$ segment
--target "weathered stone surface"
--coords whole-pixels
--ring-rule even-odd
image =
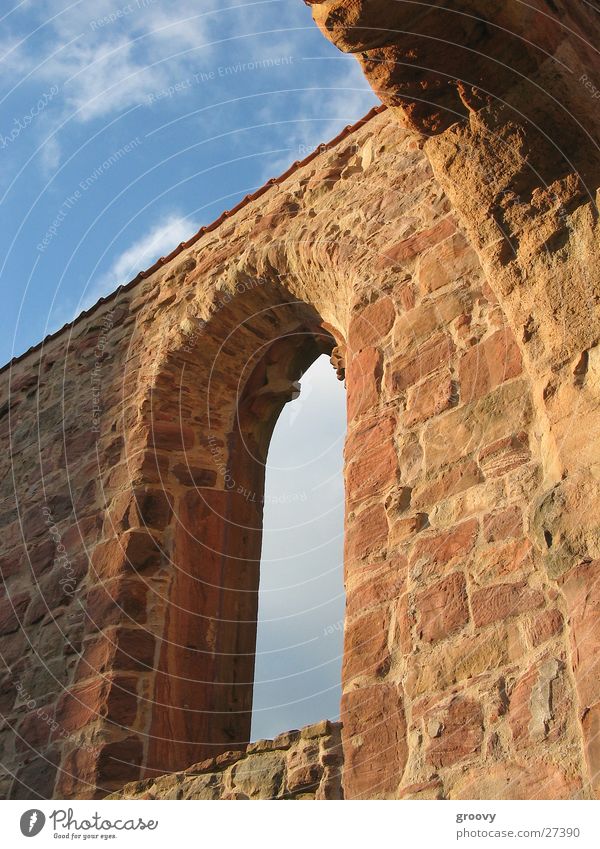
[[[383,683],[347,692],[342,697],[342,713],[345,725],[344,746],[344,786],[346,794],[351,798],[376,798],[394,794],[401,780],[408,754],[404,708],[401,690],[397,685]]]
[[[391,657],[388,646],[388,637],[390,624],[389,615],[386,610],[379,609],[363,615],[346,625],[345,636],[343,679],[348,681],[357,676],[376,677],[383,675],[388,671]]]
[[[584,744],[586,760],[588,765],[592,786],[597,794],[599,788],[600,762],[600,703],[597,703],[588,709],[584,714],[582,720],[582,727],[584,738]]]
[[[381,343],[392,328],[396,313],[393,301],[388,297],[383,296],[373,303],[366,306],[351,323],[349,338],[349,347],[352,352],[357,352],[368,346]]]
[[[528,442],[528,435],[522,432],[492,443],[480,451],[478,461],[481,468],[486,478],[501,476],[506,473],[529,461],[531,457]]]
[[[265,753],[254,757],[244,759],[237,765],[232,773],[235,789],[239,792],[243,793],[249,798],[263,798],[270,799],[279,797],[282,793],[285,767],[283,757],[277,753]]]
[[[111,799],[188,799],[192,800],[263,799],[343,799],[341,772],[341,724],[324,721],[295,732],[289,732],[272,741],[262,741],[258,748],[253,743],[244,751],[235,752],[199,763],[183,772],[170,775],[156,776],[128,783],[117,792],[112,792]]]
[[[477,255],[462,233],[455,233],[453,236],[430,249],[420,256],[417,268],[418,283],[422,293],[426,294],[448,285],[470,274],[479,275],[481,271]]]
[[[92,559],[92,566],[97,577],[102,580],[107,580],[129,571],[134,573],[150,571],[156,568],[160,565],[162,553],[159,546],[154,538],[147,530],[131,530],[126,532],[120,537],[98,545],[95,550]]]
[[[425,656],[421,665],[412,667],[406,681],[406,692],[413,698],[428,692],[434,692],[448,689],[452,686],[502,668],[512,660],[517,660],[522,650],[512,633],[505,627],[498,627],[474,636],[465,636],[449,645],[444,642],[436,646],[432,652]]]
[[[440,576],[449,565],[459,560],[464,560],[474,548],[479,530],[479,522],[475,519],[471,519],[456,526],[442,531],[432,529],[421,534],[413,546],[410,558],[410,567],[413,574],[429,578]]]
[[[471,348],[461,359],[459,373],[461,396],[465,402],[469,402],[481,397],[506,381],[519,375],[522,370],[522,363],[520,351],[514,339],[508,330],[500,330],[479,344]]]
[[[363,510],[350,520],[352,525],[352,532],[345,540],[345,562],[349,568],[358,560],[375,555],[384,549],[387,543],[388,527],[388,520],[383,504],[376,504]]]
[[[0,636],[5,636],[18,630],[31,599],[29,593],[20,593],[15,595],[8,595],[4,598],[0,599]]]
[[[573,569],[564,577],[562,584],[567,603],[572,649],[574,660],[573,666],[582,709],[586,708],[600,701],[600,679],[597,673],[597,665],[596,660],[600,646],[600,588],[598,582],[600,571],[600,561],[582,564]]]
[[[526,626],[528,636],[533,646],[536,647],[558,635],[563,631],[564,621],[562,613],[556,609],[550,609],[534,617],[532,621]]]
[[[540,607],[544,604],[543,594],[538,590],[528,587],[525,581],[515,583],[498,585],[479,590],[472,594],[472,605],[474,621],[477,626],[482,626],[530,611]]]
[[[461,573],[454,574],[430,586],[416,597],[415,604],[417,615],[417,626],[420,637],[427,642],[434,642],[460,630],[469,622],[469,612],[465,576]]]
[[[395,426],[395,417],[387,417],[369,421],[360,426],[347,440],[345,454],[348,464],[346,471],[346,489],[348,502],[353,502],[381,494],[391,488],[396,483],[398,462],[396,448],[393,437]]]
[[[483,527],[483,533],[486,542],[494,542],[511,538],[518,538],[522,536],[522,530],[523,520],[521,508],[516,505],[504,510],[489,514],[484,518]]]
[[[563,682],[564,664],[551,656],[543,659],[524,674],[515,685],[510,694],[508,715],[514,741],[517,748],[537,747],[546,740],[557,740],[564,731],[565,717],[568,711]]]
[[[581,788],[579,782],[565,774],[560,768],[540,761],[531,763],[520,762],[491,766],[476,776],[470,775],[458,781],[450,794],[451,799],[477,800],[482,799],[514,800],[553,799],[567,799],[578,798]]]
[[[353,357],[347,370],[348,380],[347,414],[349,422],[358,416],[372,412],[379,403],[383,358],[381,352],[372,347],[365,348]]]
[[[479,752],[483,739],[484,728],[483,723],[483,712],[481,706],[478,702],[466,698],[456,697],[444,712],[436,714],[436,724],[440,727],[427,747],[427,759],[433,766],[438,768],[453,765],[458,762],[472,757]]]
[[[405,426],[410,427],[418,423],[423,422],[449,409],[457,403],[456,385],[450,374],[441,372],[428,378],[418,385],[409,387],[407,403],[407,412],[405,416]]]
[[[436,476],[430,480],[425,481],[416,488],[412,504],[416,507],[427,507],[470,488],[483,481],[483,475],[480,468],[474,460],[466,458],[455,463],[437,472]]]
[[[373,566],[365,566],[361,572],[355,571],[356,576],[360,581],[348,595],[346,614],[348,620],[377,606],[397,600],[406,589],[407,565],[405,559],[398,557]]]
[[[447,364],[454,351],[454,344],[450,336],[446,333],[439,333],[434,335],[421,345],[416,351],[403,355],[392,362],[388,374],[388,393],[390,398],[396,397],[407,388],[416,384],[438,369]]]
[[[519,577],[523,577],[532,573],[535,569],[535,557],[532,544],[527,540],[520,539],[516,541],[492,544],[482,549],[478,556],[472,563],[472,573],[477,583],[481,585],[494,583],[500,580],[513,581]]]

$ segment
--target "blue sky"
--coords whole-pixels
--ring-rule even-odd
[[[376,101],[353,58],[340,53],[319,33],[303,0],[263,0],[246,4],[235,0],[168,2],[164,0],[78,0],[26,0],[3,8],[0,19],[1,90],[0,135],[0,189],[3,215],[0,275],[3,297],[0,362],[6,362],[128,279],[297,159],[366,113]]]
[[[0,365],[19,354],[146,267],[253,190],[366,113],[376,102],[354,58],[340,54],[318,31],[303,0],[266,0],[242,3],[237,0],[94,0],[25,0],[0,10],[0,192],[2,208],[0,279],[4,305],[0,318]],[[301,398],[285,407],[269,451],[253,735],[260,738],[338,713],[343,610],[342,565],[344,390],[323,358],[305,376]]]

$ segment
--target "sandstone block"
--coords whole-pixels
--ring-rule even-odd
[[[584,710],[600,701],[600,677],[598,673],[597,660],[600,650],[600,586],[599,582],[600,568],[600,561],[593,561],[588,563],[584,563],[571,570],[560,580],[567,603],[572,663],[580,701],[581,709]]]
[[[493,542],[507,539],[520,537],[522,533],[523,522],[522,509],[517,505],[513,506],[500,511],[488,514],[484,517],[483,524],[483,534],[486,542]]]
[[[416,513],[408,516],[401,516],[390,521],[390,541],[393,548],[409,540],[429,525],[429,518],[427,513]]]
[[[160,565],[162,557],[160,545],[148,531],[140,529],[135,529],[127,531],[114,539],[97,545],[92,556],[92,567],[97,577],[105,580],[116,577],[124,572],[150,572]]]
[[[63,693],[57,703],[55,719],[59,726],[58,730],[53,732],[53,740],[58,738],[104,718],[122,726],[129,727],[134,721],[138,708],[137,681],[134,677],[113,676],[109,678],[96,678],[87,683],[78,685]]]
[[[531,643],[535,647],[537,647],[550,639],[557,636],[562,632],[564,625],[563,614],[557,609],[552,609],[542,612],[526,625],[526,632]]]
[[[8,594],[4,597],[0,599],[0,636],[5,636],[14,632],[20,629],[27,609],[31,600],[29,593],[18,593]]]
[[[398,354],[405,352],[410,348],[424,342],[438,329],[444,330],[450,322],[469,309],[472,303],[472,294],[466,289],[458,289],[440,295],[434,299],[430,298],[424,299],[422,303],[402,314],[396,322],[394,329],[394,347]]]
[[[300,791],[306,792],[308,790],[316,791],[320,782],[323,772],[323,767],[318,763],[311,763],[288,771],[287,778],[287,789],[288,793],[296,793]]]
[[[396,314],[395,306],[391,298],[382,295],[377,301],[368,305],[352,318],[349,332],[348,343],[349,351],[353,354],[366,347],[380,345],[393,326]]]
[[[426,752],[427,761],[437,768],[451,766],[478,753],[482,746],[484,729],[483,724],[483,711],[480,703],[474,700],[462,697],[453,699],[446,711],[439,714],[441,726],[440,733],[430,741]]]
[[[463,637],[449,644],[444,642],[435,645],[432,651],[416,665],[410,667],[406,682],[407,693],[413,698],[422,694],[446,689],[458,683],[472,679],[482,674],[498,670],[508,663],[516,659],[522,650],[522,646],[512,638],[512,634],[506,626],[500,626],[481,634]]]
[[[454,799],[476,800],[493,799],[501,800],[562,799],[577,798],[581,788],[576,780],[568,776],[558,766],[539,761],[524,763],[520,761],[489,766],[484,772],[469,773],[454,784],[449,793],[449,798]]]
[[[156,643],[153,634],[145,629],[121,627],[123,628],[111,628],[94,637],[85,644],[81,660],[77,672],[77,677],[81,680],[96,674],[104,674],[112,670],[133,670],[140,671],[153,669]]]
[[[179,422],[163,421],[153,421],[150,436],[150,446],[158,451],[162,450],[172,452],[191,450],[195,442],[195,434],[192,427]]]
[[[432,529],[422,534],[415,543],[411,552],[409,562],[411,570],[415,575],[431,577],[441,575],[444,568],[458,558],[465,559],[473,549],[477,540],[479,529],[479,523],[477,519],[471,519],[458,525],[442,531]]]
[[[412,503],[414,507],[427,507],[436,504],[444,499],[462,492],[483,481],[483,475],[477,463],[473,459],[466,458],[438,471],[436,476],[415,487]]]
[[[44,749],[48,742],[50,737],[50,730],[54,715],[54,705],[43,705],[31,711],[25,716],[16,730],[15,741],[15,745],[16,751],[27,752],[34,751],[39,752]]]
[[[537,747],[546,740],[554,740],[563,735],[565,718],[568,708],[568,699],[565,698],[563,676],[563,662],[550,657],[542,659],[539,663],[532,667],[519,679],[511,690],[508,715],[514,741],[517,748]]]
[[[526,581],[488,587],[474,592],[471,596],[474,622],[478,628],[499,620],[503,620],[541,607],[544,603],[544,596],[540,590],[528,587]]]
[[[410,387],[408,392],[406,412],[404,417],[405,427],[410,427],[434,417],[456,405],[458,398],[454,381],[449,374],[439,373],[428,378],[418,385]]]
[[[417,274],[421,293],[428,293],[451,283],[463,276],[480,272],[480,265],[476,253],[470,246],[462,233],[458,232],[420,256],[417,267]]]
[[[24,559],[31,569],[36,579],[38,579],[52,568],[56,554],[56,544],[51,536],[38,545],[28,550]],[[62,542],[68,552],[70,550],[68,540],[65,544],[64,536]]]
[[[456,226],[452,218],[445,218],[441,222],[426,230],[421,231],[388,247],[375,264],[376,270],[381,270],[394,265],[401,265],[411,260],[429,247],[446,238],[456,230]]]
[[[585,754],[591,780],[591,784],[596,798],[600,798],[600,703],[597,703],[588,709],[584,714],[582,721],[582,727],[584,738],[584,742]]]
[[[360,575],[361,583],[347,590],[346,618],[349,620],[380,605],[398,599],[405,590],[406,582],[406,560],[400,556],[380,564],[381,568],[375,566],[364,568],[364,574]]]
[[[348,422],[352,422],[356,417],[373,411],[379,404],[379,395],[382,372],[382,353],[375,348],[368,346],[352,357],[346,372],[347,392],[347,416]]]
[[[525,576],[534,571],[534,553],[532,544],[528,539],[509,542],[493,544],[487,547],[483,547],[477,557],[473,562],[472,573],[477,583],[482,584],[494,583],[511,576],[513,580],[520,575]]]
[[[367,428],[362,428],[349,437],[347,445],[347,458],[353,458],[346,469],[346,489],[347,499],[352,502],[379,494],[391,488],[397,482],[398,462],[396,448],[393,438],[394,420],[386,419]]]
[[[345,631],[343,675],[343,681],[347,682],[358,676],[365,676],[376,677],[384,674],[388,671],[391,657],[388,646],[390,623],[389,611],[380,608],[358,618],[347,624]]]
[[[220,775],[212,774],[195,777],[184,785],[183,799],[206,800],[216,800],[222,798],[224,793]]]
[[[429,587],[417,595],[415,602],[417,614],[417,626],[420,637],[426,642],[434,642],[462,629],[469,622],[469,612],[465,577],[462,573],[455,573]]]
[[[132,623],[141,624],[146,621],[146,599],[148,588],[144,581],[129,577],[119,577],[92,588],[88,593],[86,601],[86,616],[90,629],[96,629],[100,630],[111,625],[125,623]]]
[[[479,465],[487,478],[500,476],[528,462],[531,456],[529,446],[529,439],[524,431],[493,443],[482,449],[479,454]]]
[[[208,487],[211,488],[215,486],[217,478],[216,470],[212,469],[208,469],[189,464],[179,463],[174,466],[173,470],[173,474],[180,483],[185,486],[200,488]]]
[[[462,400],[467,403],[485,395],[505,381],[518,376],[522,370],[522,361],[520,352],[512,333],[509,329],[501,329],[477,345],[473,346],[461,359],[459,369],[460,390]]]
[[[103,745],[98,755],[97,764],[97,781],[99,786],[110,790],[121,786],[127,781],[134,780],[139,775],[143,754],[143,742],[136,736],[132,735],[122,740]]]
[[[394,398],[410,387],[415,385],[438,369],[448,364],[454,352],[454,344],[448,333],[440,332],[431,337],[416,349],[393,359],[388,370],[386,380],[386,390],[389,397]]]
[[[345,561],[350,569],[355,562],[384,551],[387,543],[388,523],[386,512],[383,504],[376,504],[366,508],[356,515],[347,528],[345,543]]]
[[[367,687],[345,693],[342,698],[342,711],[344,755],[344,786],[347,797],[359,799],[379,798],[394,793],[400,782],[407,759],[406,723],[401,688],[395,684],[382,683],[371,687]]]
[[[469,454],[475,454],[483,447],[528,427],[533,420],[534,414],[530,391],[527,383],[520,380],[500,386],[489,394],[470,403],[464,404],[427,423],[423,439],[426,465],[428,471],[441,466],[450,464]]]
[[[232,773],[235,791],[244,793],[249,799],[271,799],[278,798],[284,791],[285,763],[282,754],[278,752],[273,752],[249,756],[237,763]]]

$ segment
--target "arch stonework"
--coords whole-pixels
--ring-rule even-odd
[[[581,506],[597,503],[598,376],[594,265],[598,247],[595,205],[558,166],[550,187],[525,185],[529,214],[510,193],[525,173],[541,173],[530,155],[505,153],[522,130],[459,84],[436,111],[406,108],[407,92],[381,70],[402,64],[368,52],[403,50],[399,39],[374,47],[365,41],[370,11],[381,3],[313,3],[316,19],[340,47],[356,52],[391,108],[373,115],[157,266],[3,370],[0,429],[9,449],[2,460],[0,643],[1,793],[8,797],[96,797],[247,745],[251,707],[264,461],[273,425],[302,371],[321,353],[330,351],[347,384],[345,565],[346,609],[342,707],[343,782],[345,798],[590,798],[598,789],[597,594],[598,520]],[[457,90],[467,123],[444,118]],[[533,58],[525,70],[533,77],[548,68]],[[494,122],[493,136],[505,141],[491,150],[486,134]],[[395,32],[409,30],[401,19],[384,24]],[[548,36],[547,50],[567,50]]]

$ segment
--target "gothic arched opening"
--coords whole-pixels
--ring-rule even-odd
[[[279,418],[270,443],[266,471],[252,734],[252,739],[271,738],[291,728],[299,728],[325,718],[338,719],[341,695],[341,666],[345,596],[343,584],[343,523],[344,519],[343,444],[346,429],[345,394],[343,385],[337,380],[327,357],[323,354],[302,377],[299,397],[286,405]]]
[[[160,600],[154,617],[163,633],[148,707],[150,715],[146,769],[148,774],[179,769],[223,751],[241,749],[250,741],[254,677],[265,467],[271,435],[283,407],[297,394],[298,380],[322,354],[331,355],[338,342],[311,306],[286,299],[272,306],[263,290],[234,299],[220,310],[210,337],[171,358],[165,408],[157,391],[153,419],[160,429],[162,416],[179,424],[183,444],[183,463],[176,464],[171,451],[167,489],[177,491],[171,525],[164,535],[171,563],[155,587]],[[205,368],[208,357],[214,382],[198,386],[194,379],[195,367]],[[172,407],[176,392],[180,398],[176,410]]]

